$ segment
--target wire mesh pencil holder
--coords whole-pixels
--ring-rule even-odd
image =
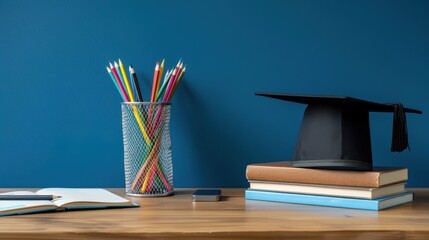
[[[170,116],[171,104],[165,103],[124,102],[121,107],[122,109],[122,123],[124,150],[124,162],[125,174],[126,194],[133,196],[164,196],[173,194],[174,189],[173,184],[173,175],[170,132]]]

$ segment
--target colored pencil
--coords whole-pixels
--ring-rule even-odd
[[[127,92],[126,85],[121,73],[118,63],[115,61],[114,60],[114,65],[116,72],[118,75],[121,82],[124,87],[124,89],[129,99],[130,99],[129,93]]]
[[[150,101],[153,102],[155,101],[155,97],[156,91],[157,82],[159,71],[159,62],[157,62],[155,68],[153,77],[152,88],[151,97]]]
[[[166,179],[160,167],[159,166],[156,170],[158,174],[158,175],[161,179],[164,184],[167,188],[168,191],[171,191],[172,189],[171,185],[169,183]]]
[[[142,193],[146,192],[146,188],[149,182],[150,174],[151,169],[153,168],[153,163],[149,168],[149,169],[145,174],[145,175],[142,187],[141,186],[140,192],[142,192]]]
[[[163,97],[162,102],[166,103],[168,99],[168,97],[172,87],[174,84],[175,79],[177,70],[175,69],[174,69],[171,77],[168,83],[167,89],[166,89]]]
[[[132,80],[133,80],[137,93],[137,95],[139,102],[143,102],[144,100],[143,101],[143,96],[142,96],[139,84],[137,77],[137,76],[134,69],[131,64],[131,67],[130,65],[129,70],[132,76]]]
[[[170,80],[168,83],[168,85],[161,102],[164,103],[168,103],[168,101],[169,95],[173,87],[175,81],[176,75],[176,69],[174,69]],[[162,105],[161,105],[155,118],[154,124],[153,124],[151,129],[150,132],[151,136],[154,133],[157,128],[159,124],[159,120],[163,107]]]
[[[129,96],[131,101],[134,102],[135,102],[133,93],[130,87],[129,81],[123,65],[120,59],[118,59],[119,63],[120,72],[122,73],[123,80],[125,83],[126,89],[128,93],[128,97]]]
[[[6,201],[15,200],[22,200],[26,201],[37,200],[47,200],[49,201],[61,198],[61,196],[49,195],[1,195],[0,193],[0,200],[8,200]]]
[[[175,93],[177,88],[181,81],[186,71],[186,65],[181,72],[179,77],[178,78],[177,82],[174,87],[171,95],[169,99],[168,100],[168,101],[172,101],[171,100]]]
[[[147,186],[146,191],[149,192],[152,190],[153,183],[155,179],[156,168],[158,168],[158,164],[159,160],[157,157],[150,171],[150,176],[149,181]]]
[[[154,101],[156,101],[156,96],[157,98],[158,93],[161,83],[162,76],[164,68],[164,62],[165,60],[163,59],[160,66],[159,72],[157,77],[156,86],[155,90]]]
[[[140,102],[140,99],[138,95],[134,80],[131,72],[130,71],[129,69],[129,77],[132,90],[136,101],[139,102]]]
[[[172,73],[172,70],[167,70],[167,72],[165,76],[164,77],[163,84],[167,82]]]
[[[135,99],[135,101],[139,102],[138,96],[137,93],[133,79],[131,73],[129,73],[130,84],[131,90]]]
[[[177,75],[176,82],[181,73],[183,69],[183,63],[182,61],[177,69],[178,69],[178,70],[176,74],[177,74]]]
[[[171,87],[167,92],[166,90],[165,97],[165,102],[169,102],[169,99],[171,99],[171,96],[173,89],[177,82],[177,80],[180,74],[183,64],[181,60],[182,59],[180,59],[176,66],[174,77],[169,81],[173,82],[171,83]]]
[[[149,137],[146,130],[145,125],[141,117],[140,118],[140,114],[138,111],[137,107],[134,105],[133,104],[132,109],[133,113],[135,117],[140,129],[147,144],[150,146],[152,145],[151,139]],[[121,91],[123,94],[126,102],[128,102],[130,101],[125,91],[124,87],[121,82],[119,77],[114,66],[110,63],[111,70],[120,87]]]
[[[127,95],[123,85],[114,66],[110,63],[109,62],[111,70],[120,88],[126,102],[129,102],[129,99]]]
[[[173,70],[168,70],[165,75],[162,86],[161,87],[159,91],[158,90],[158,94],[156,100],[156,101],[160,101],[159,100],[165,89],[172,74]]]
[[[156,154],[159,149],[159,147],[160,141],[155,141],[155,143],[151,146],[150,151],[146,157],[144,158],[145,160],[144,164],[142,166],[136,176],[132,184],[131,189],[133,189],[133,190],[138,188],[138,184],[140,183],[140,179],[141,179],[146,175],[144,175],[147,169],[150,165],[150,163]]]
[[[106,66],[107,71],[109,74],[112,80],[123,100],[124,102],[125,100],[125,99],[119,87],[117,82],[116,81],[114,76],[109,68],[109,67]]]

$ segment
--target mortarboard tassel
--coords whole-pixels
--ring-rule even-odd
[[[394,152],[401,152],[407,148],[410,150],[408,139],[407,125],[405,111],[403,105],[399,103],[395,104],[393,104],[394,110],[393,127],[392,140],[391,151]]]

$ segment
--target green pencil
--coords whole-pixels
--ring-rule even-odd
[[[124,102],[125,100],[125,99],[117,83],[113,74],[109,68],[109,67],[106,66],[106,68],[111,78],[115,85],[123,100]]]
[[[158,101],[159,100],[162,94],[167,86],[172,74],[173,70],[169,70],[171,71],[167,71],[167,72],[164,79],[163,83],[159,91],[158,92],[158,96],[157,94],[156,101]]]

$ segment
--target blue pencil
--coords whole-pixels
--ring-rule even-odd
[[[131,71],[129,74],[129,79],[131,79],[130,83],[132,92],[133,92],[134,97],[135,95],[135,100],[136,102],[140,102],[140,100],[137,93],[133,78]]]
[[[137,95],[136,95],[139,102],[143,102],[144,101],[142,96],[139,84],[137,77],[137,76],[133,67],[131,65],[129,68],[130,73],[132,76],[132,80],[134,83],[137,93]]]

